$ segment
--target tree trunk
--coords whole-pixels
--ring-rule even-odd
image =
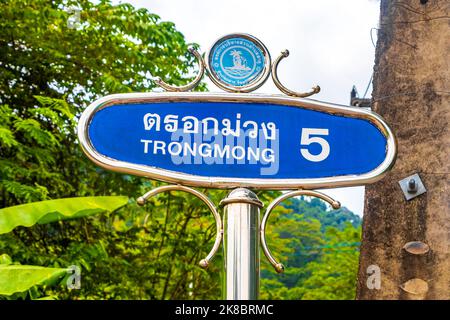
[[[365,210],[357,292],[357,299],[450,299],[450,202],[448,192],[450,165],[450,139],[449,124],[450,120],[449,91],[450,76],[449,61],[450,45],[449,14],[449,2],[444,0],[406,0],[398,1],[382,0],[374,73],[372,105],[374,111],[383,116],[392,129],[398,140],[398,156],[394,168],[383,180],[366,187]],[[410,200],[406,200],[398,183],[401,179],[418,172],[428,192]],[[430,250],[422,254],[412,254],[402,248],[409,241],[420,241],[428,245]],[[373,281],[379,266],[381,285],[377,288]]]

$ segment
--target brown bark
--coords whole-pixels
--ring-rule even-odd
[[[450,299],[450,202],[448,193],[450,166],[450,120],[449,85],[450,81],[449,56],[450,51],[449,0],[404,0],[400,1],[382,0],[374,73],[372,105],[374,111],[382,115],[393,130],[398,140],[398,156],[394,168],[384,179],[366,188],[365,210],[357,293],[357,299]],[[397,181],[418,172],[428,192],[409,201],[405,199]],[[368,274],[366,269],[371,265],[378,265],[381,271],[381,289],[369,289],[367,285]],[[409,253],[402,247],[409,241],[422,241],[430,247],[429,253],[417,255]],[[404,285],[410,291],[423,290],[419,293],[408,293],[399,286],[415,278],[426,281],[414,280]]]

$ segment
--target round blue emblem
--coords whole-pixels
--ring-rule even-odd
[[[248,35],[236,35],[225,36],[215,43],[210,52],[208,58],[208,67],[213,81],[220,86],[226,89],[237,89],[251,86],[256,83],[258,84],[255,88],[260,86],[266,79],[268,75],[268,65],[270,68],[270,57],[264,45],[255,38]]]

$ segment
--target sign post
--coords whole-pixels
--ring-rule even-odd
[[[259,296],[260,270],[260,252],[259,247],[260,239],[259,235],[260,217],[260,209],[264,206],[254,192],[244,188],[236,188],[221,203],[224,207],[224,236],[223,243],[225,278],[223,289],[223,298],[229,300],[256,300]]]
[[[204,60],[196,50],[191,50],[199,62],[200,70],[193,82],[181,87],[173,87],[159,78],[155,81],[169,93],[138,93],[110,95],[95,101],[81,115],[78,126],[80,145],[87,156],[96,164],[107,169],[175,184],[154,189],[138,199],[138,204],[143,205],[148,198],[161,192],[179,190],[191,193],[206,203],[216,219],[217,234],[214,246],[206,258],[200,261],[200,266],[206,268],[220,245],[223,232],[225,273],[224,299],[257,299],[259,290],[259,241],[265,254],[278,273],[285,269],[272,255],[265,241],[265,227],[271,212],[280,202],[292,196],[305,195],[319,197],[336,209],[340,203],[313,189],[361,185],[372,183],[382,178],[394,164],[396,153],[396,142],[391,130],[380,116],[372,112],[353,107],[332,104],[301,98],[320,92],[317,85],[310,92],[300,93],[287,88],[278,80],[277,69],[279,62],[289,55],[286,50],[272,63],[266,47],[256,38],[246,34],[233,34],[220,38],[210,49]],[[224,224],[212,202],[205,195],[189,187],[223,188],[234,189],[221,203],[224,208]],[[295,190],[284,194],[270,204],[260,225],[260,211],[262,204],[253,192],[245,188],[269,190]],[[203,93],[183,92],[193,89],[201,80],[205,70],[213,82],[228,93]],[[264,83],[271,73],[275,84],[285,95],[265,95],[249,94]]]

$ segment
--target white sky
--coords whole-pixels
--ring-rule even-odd
[[[370,36],[370,28],[377,27],[379,15],[379,2],[375,0],[276,0],[241,1],[231,0],[224,1],[212,0],[137,0],[117,1],[113,3],[127,2],[137,7],[145,7],[160,16],[162,20],[174,22],[178,30],[183,33],[187,41],[199,44],[201,53],[206,52],[216,39],[224,35],[235,32],[249,33],[264,42],[274,60],[283,49],[289,49],[291,55],[280,63],[279,76],[282,82],[290,89],[300,91],[307,91],[315,84],[319,84],[322,90],[312,98],[318,100],[349,105],[351,86],[356,85],[360,95],[363,95],[372,73],[374,61],[374,49]],[[324,191],[357,214],[363,215],[364,187],[351,188],[331,189]],[[256,93],[280,93],[269,79]],[[220,91],[220,90],[208,81],[209,91]],[[366,96],[370,97],[371,88]]]

